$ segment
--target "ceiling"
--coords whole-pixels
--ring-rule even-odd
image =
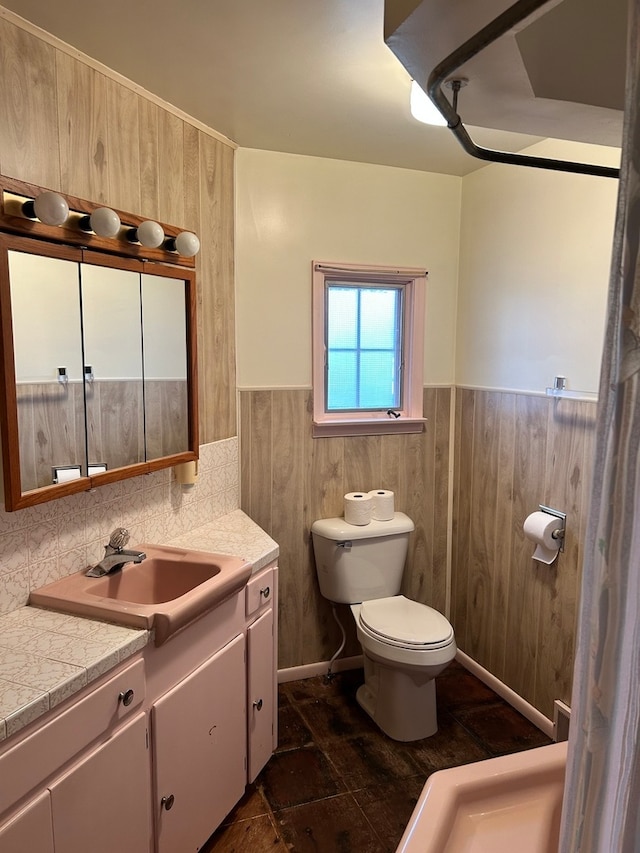
[[[3,0],[4,6],[119,73],[242,146],[462,175],[484,165],[464,152],[447,129],[419,124],[409,114],[410,76],[424,83],[431,68],[466,38],[506,8],[513,0],[364,0],[181,0],[112,0],[106,5],[76,0]],[[627,0],[551,0],[545,12],[489,47],[459,71],[470,83],[461,92],[458,110],[475,143],[482,146],[515,152],[547,136],[616,146],[620,145]]]

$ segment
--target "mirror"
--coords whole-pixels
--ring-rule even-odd
[[[2,436],[6,509],[13,510],[116,480],[197,458],[197,397],[195,385],[195,275],[192,270],[16,236],[0,235],[0,310],[2,314],[3,389]]]

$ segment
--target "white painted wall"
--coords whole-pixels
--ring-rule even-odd
[[[490,165],[463,178],[457,337],[455,378],[457,384],[543,392],[556,375],[566,375],[569,389],[597,391],[600,364],[618,181],[502,165]],[[618,166],[620,150],[547,140],[522,153]]]
[[[425,340],[425,384],[456,384],[542,392],[558,374],[567,376],[569,389],[597,391],[617,193],[617,180],[490,164],[463,179],[394,168],[240,148],[236,155],[236,270],[238,349],[238,384],[240,388],[308,387],[311,383],[311,260],[426,267],[429,271]],[[547,139],[525,152],[542,156],[618,165],[620,150]]]
[[[324,261],[424,267],[429,271],[426,312],[425,384],[450,384],[454,377],[454,359],[461,186],[461,178],[395,168],[240,148],[236,153],[236,293],[238,380],[239,388],[311,387],[311,261]]]

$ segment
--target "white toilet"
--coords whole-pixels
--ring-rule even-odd
[[[356,622],[358,638],[363,648],[365,682],[358,690],[355,698],[387,736],[400,741],[411,741],[434,735],[437,730],[435,679],[454,658],[457,650],[452,626],[444,616],[432,608],[399,595],[410,533],[415,529],[412,520],[402,512],[396,512],[390,521],[374,521],[362,526],[348,524],[342,517],[316,520],[311,527],[317,574],[322,595],[333,602],[350,604]]]

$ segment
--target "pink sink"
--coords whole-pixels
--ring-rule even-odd
[[[396,853],[527,853],[550,853],[558,848],[567,747],[567,743],[563,742],[436,772],[428,778]]]
[[[134,549],[146,552],[147,558],[140,563],[130,563],[112,574],[99,578],[87,577],[83,570],[32,592],[30,596],[30,604],[81,615],[100,618],[132,627],[153,629],[155,644],[160,645],[191,621],[214,607],[244,587],[251,574],[251,564],[239,557],[163,546],[141,544]]]

